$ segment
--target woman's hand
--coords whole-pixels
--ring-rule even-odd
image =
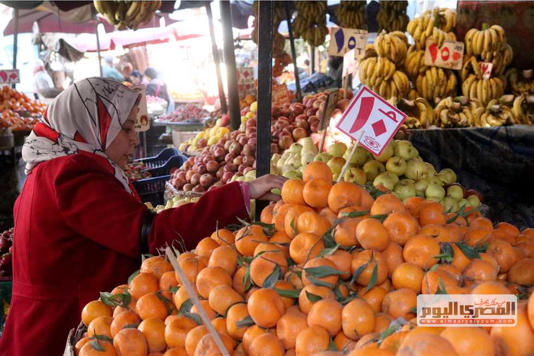
[[[281,189],[284,183],[287,179],[285,177],[268,174],[258,178],[248,183],[250,190],[250,196],[252,199],[269,200],[276,201],[280,199],[280,196],[270,192],[274,188]]]

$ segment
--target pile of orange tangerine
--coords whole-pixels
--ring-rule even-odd
[[[441,204],[414,197],[403,202],[386,192],[375,199],[365,190],[354,184],[343,182],[333,184],[330,169],[323,162],[313,162],[304,169],[303,180],[287,180],[282,189],[282,200],[265,208],[261,215],[261,223],[246,225],[234,232],[227,229],[219,229],[199,242],[195,250],[180,254],[177,261],[196,291],[230,355],[379,355],[534,355],[534,297],[529,290],[534,283],[534,229],[519,230],[508,223],[494,224],[477,211],[468,209],[460,214],[444,214]],[[136,355],[193,356],[222,355],[208,332],[170,263],[159,255],[143,261],[140,271],[125,284],[87,304],[82,313],[82,321],[88,327],[86,335],[75,344],[77,355]],[[512,327],[474,327],[462,328],[418,327],[415,322],[416,298],[419,293],[480,294],[515,294],[520,297],[517,326]]]

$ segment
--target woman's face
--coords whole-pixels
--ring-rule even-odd
[[[137,114],[139,110],[138,106],[135,105],[119,133],[105,151],[109,158],[123,169],[127,168],[127,165],[129,161],[129,157],[133,152],[136,146],[139,142],[138,136],[135,130],[135,125]]]

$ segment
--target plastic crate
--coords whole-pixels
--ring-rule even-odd
[[[172,157],[181,154],[176,148],[164,148],[158,155],[151,157],[140,159],[135,160],[135,162],[143,162],[148,169],[160,168],[162,166]]]
[[[162,176],[144,179],[132,182],[132,183],[139,195],[143,202],[150,202],[153,206],[164,204],[164,195],[166,183],[170,178],[170,175],[164,175]]]
[[[173,170],[181,167],[185,162],[188,158],[180,153],[178,153],[167,160],[162,166],[145,170],[150,173],[152,177],[158,177],[163,175],[167,175],[171,174]]]

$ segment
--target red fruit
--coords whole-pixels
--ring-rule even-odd
[[[203,187],[208,187],[214,183],[215,182],[215,178],[210,174],[208,173],[201,175],[199,182]]]
[[[219,164],[214,160],[212,160],[207,162],[206,167],[208,172],[212,173],[217,171],[219,167]]]
[[[224,167],[220,166],[216,173],[216,178],[221,179],[225,171],[224,172]]]
[[[178,178],[176,178],[173,182],[173,186],[177,189],[181,189],[186,183],[186,181],[182,179]]]
[[[280,137],[278,144],[280,148],[284,150],[289,148],[294,141],[290,135],[286,135],[282,134]]]
[[[176,178],[184,180],[184,181],[187,180],[186,176],[186,172],[182,170],[178,170],[176,174]]]
[[[193,187],[194,187],[193,184],[189,183],[188,183],[186,184],[182,187],[183,192],[184,191],[192,191]]]
[[[205,192],[205,188],[203,186],[199,185],[198,185],[194,187],[193,187],[192,191],[195,192],[200,193]]]
[[[301,139],[302,138],[307,137],[307,131],[303,128],[297,127],[299,128],[295,128],[292,133],[294,139],[297,140]]]
[[[201,175],[200,173],[194,173],[191,178],[190,183],[195,186],[195,185],[199,184]]]
[[[231,153],[229,153],[225,155],[224,161],[227,163],[231,163],[235,157],[235,155]]]
[[[239,142],[234,142],[230,145],[229,150],[229,152],[235,155],[239,154],[241,152],[242,148],[242,147]]]
[[[227,183],[234,175],[234,173],[228,171],[224,173],[221,179],[221,180],[223,183]]]
[[[246,135],[242,135],[244,136],[240,137],[238,141],[241,146],[244,146],[248,141],[248,137]]]
[[[232,163],[237,166],[241,165],[243,162],[243,157],[241,156],[239,156],[235,158],[234,159]]]
[[[191,178],[195,172],[192,170],[188,170],[186,173],[186,181],[190,182],[191,180]]]

